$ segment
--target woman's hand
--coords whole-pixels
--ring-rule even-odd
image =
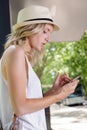
[[[63,86],[71,80],[71,79],[65,72],[62,76],[60,73],[58,73],[52,87],[49,91],[44,94],[44,96],[47,96],[52,95],[56,93],[60,92],[62,86]]]
[[[74,92],[79,82],[79,80],[77,79],[74,80],[66,84],[62,87],[61,86],[60,92],[56,93],[58,96],[58,100],[59,98],[59,94],[62,100],[63,99],[70,95],[70,94]]]
[[[71,81],[71,78],[65,73],[62,75],[59,74],[61,73],[58,73],[55,80],[53,84],[52,90],[55,91],[60,91],[61,87],[65,85],[67,83]]]

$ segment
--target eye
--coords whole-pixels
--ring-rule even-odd
[[[44,34],[48,32],[44,30],[43,32]]]

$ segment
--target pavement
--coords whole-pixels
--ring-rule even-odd
[[[51,120],[51,126],[52,130],[87,130],[87,104],[79,106],[71,106],[73,107],[69,106],[65,106],[61,104],[53,104],[53,106],[52,104],[50,108]]]

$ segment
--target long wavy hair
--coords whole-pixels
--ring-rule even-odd
[[[42,32],[46,24],[42,23],[40,24],[36,24],[26,25],[19,28],[14,32],[13,32],[7,36],[7,40],[4,47],[5,51],[9,46],[14,45],[19,45],[19,40],[24,41],[26,38],[27,37],[34,35],[38,33]],[[32,65],[36,65],[38,62],[39,64],[43,56],[43,51],[39,52],[33,49],[28,53],[25,54],[28,56],[29,60],[32,64]]]

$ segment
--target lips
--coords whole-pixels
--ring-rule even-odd
[[[46,43],[42,43],[41,48],[44,49]]]

